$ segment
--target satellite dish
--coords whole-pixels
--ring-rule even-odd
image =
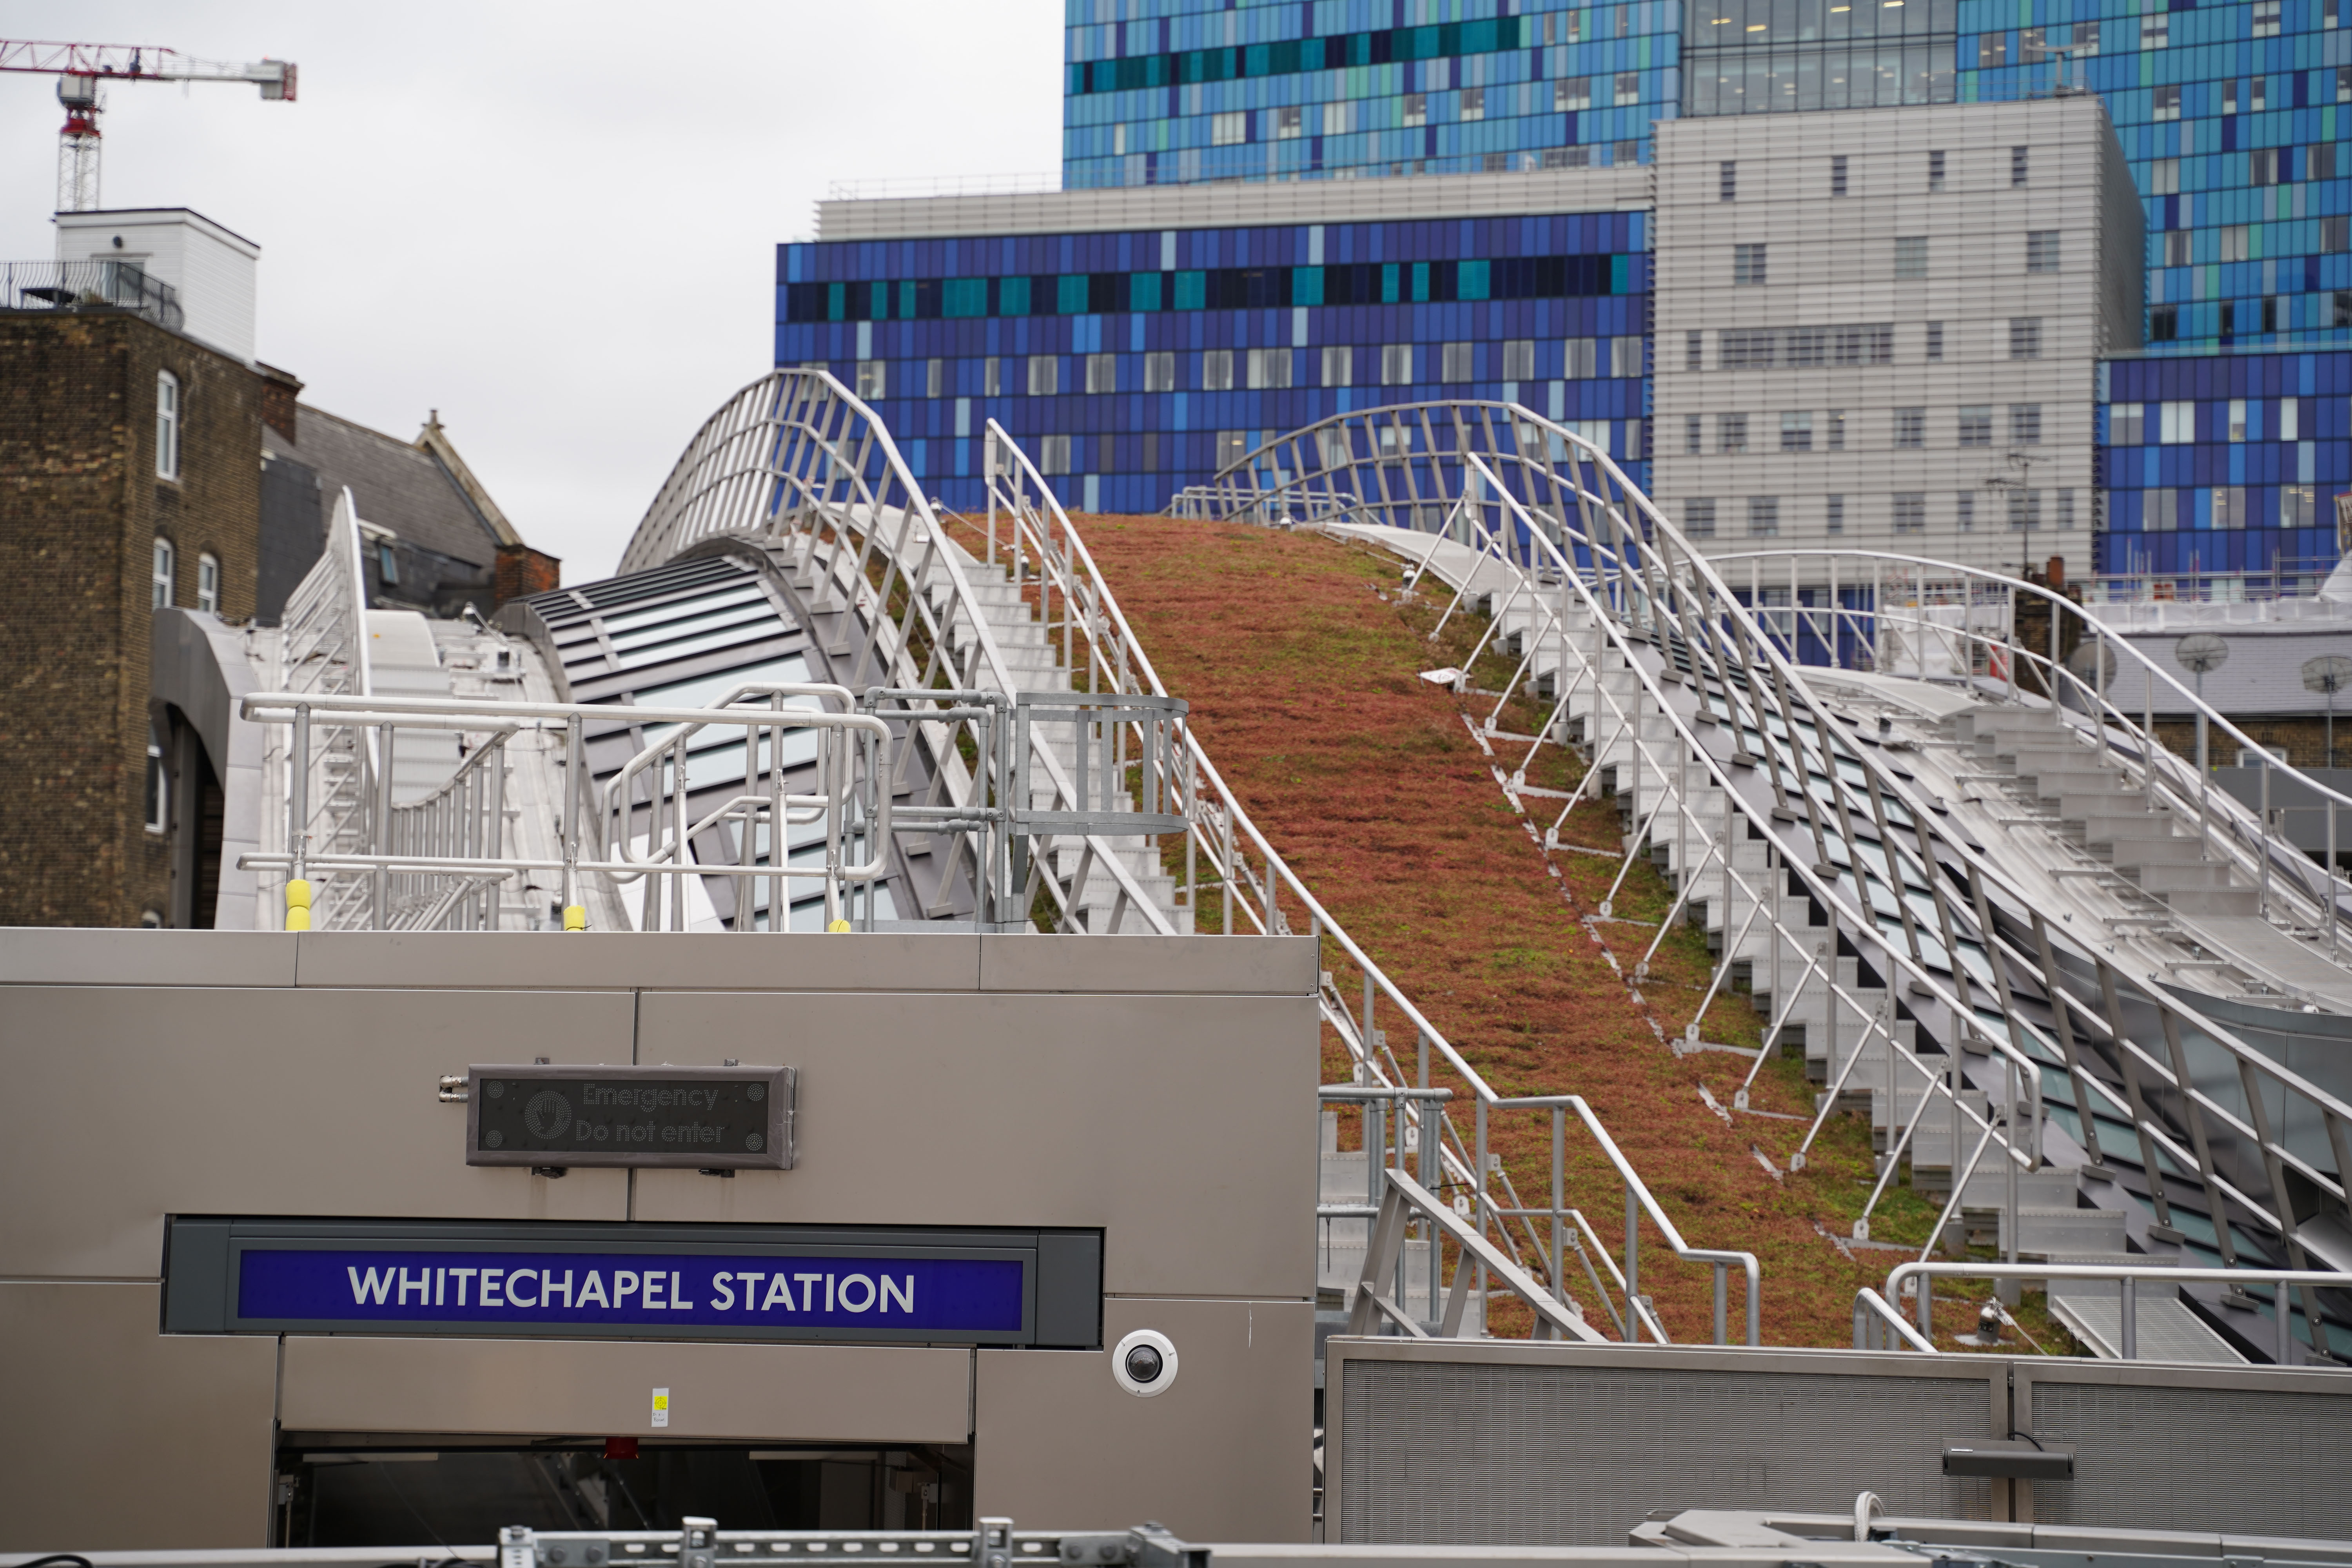
[[[2352,684],[2352,658],[2340,655],[2325,655],[2309,659],[2301,666],[2301,678],[2305,689],[2312,692],[2332,696]]]
[[[2198,633],[2182,637],[2176,646],[2175,656],[2181,667],[2199,676],[2215,672],[2227,662],[2230,649],[2225,639],[2216,634]]]
[[[2077,679],[2094,686],[2112,684],[2117,672],[2118,659],[2113,646],[2103,639],[2086,639],[2065,660],[2066,667]]]

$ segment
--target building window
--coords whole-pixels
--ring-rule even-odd
[[[1799,328],[1789,330],[1786,339],[1786,363],[1791,368],[1817,368],[1828,363],[1829,332],[1825,328]]]
[[[2247,527],[2249,521],[2246,509],[2246,492],[2242,487],[2218,487],[2211,491],[2210,527],[2217,531],[2241,531]]]
[[[1923,533],[1925,527],[1925,492],[1899,492],[1892,497],[1893,532],[1899,534]]]
[[[1066,434],[1047,434],[1041,438],[1040,472],[1045,475],[1066,475],[1071,473],[1071,437]]]
[[[1441,346],[1441,380],[1449,383],[1460,383],[1472,381],[1474,362],[1473,346],[1469,342],[1447,342]]]
[[[1568,379],[1591,379],[1599,376],[1598,339],[1587,337],[1565,340],[1563,376]]]
[[[1766,245],[1762,243],[1735,245],[1733,282],[1737,285],[1760,285],[1766,282],[1767,266]]]
[[[1725,330],[1720,336],[1720,365],[1725,370],[1770,368],[1775,361],[1778,334],[1771,331],[1741,331]]]
[[[2255,76],[2249,80],[2250,108],[2252,112],[2263,112],[2266,108],[2266,77]]]
[[[1507,382],[1520,382],[1533,379],[1535,375],[1534,353],[1535,346],[1533,340],[1507,340],[1501,346],[1501,379]]]
[[[1876,323],[1858,326],[1842,327],[1835,330],[1833,350],[1834,363],[1841,366],[1891,363],[1893,360],[1893,323]]]
[[[1116,355],[1108,353],[1094,353],[1085,357],[1085,390],[1090,394],[1108,394],[1117,392]]]
[[[1895,275],[1897,279],[1924,279],[1927,274],[1927,239],[1924,237],[1906,237],[1895,239]]]
[[[1464,121],[1482,121],[1486,116],[1486,93],[1484,88],[1470,88],[1463,89],[1460,99],[1459,119]]]
[[[1343,387],[1352,385],[1352,347],[1349,345],[1327,345],[1322,349],[1320,358],[1321,385],[1328,387]]]
[[[2190,265],[2191,259],[2191,235],[2189,231],[2183,229],[2168,231],[2163,234],[2163,266],[2177,267]]]
[[[2108,446],[2137,446],[2143,444],[2145,421],[2144,405],[2135,403],[2115,405],[2109,409],[2108,419],[2109,429]]]
[[[1748,451],[1748,419],[1746,414],[1723,414],[1717,416],[1717,451],[1723,454],[1740,454]]]
[[[1969,405],[1959,407],[1958,416],[1958,446],[1963,448],[1990,447],[1991,444],[1991,410],[1990,405]]]
[[[1176,390],[1175,354],[1171,350],[1146,353],[1143,357],[1144,370],[1144,391],[1148,393],[1165,393]]]
[[[1557,112],[1589,110],[1591,105],[1591,79],[1583,77],[1557,79],[1553,85],[1553,110]]]
[[[2011,446],[2040,445],[2042,437],[2042,406],[2037,404],[2013,404],[2009,406],[2009,438]]]
[[[1830,451],[1843,451],[1846,416],[1843,410],[1831,410],[1823,414],[1824,449]]]
[[[1684,532],[1692,539],[1711,539],[1717,535],[1717,506],[1713,499],[1692,499],[1684,503]]]
[[[2144,50],[2168,48],[2169,41],[2168,16],[2162,13],[2142,16],[2140,22],[2140,47]]]
[[[1926,412],[1924,407],[1914,406],[1898,408],[1895,411],[1895,447],[1899,449],[1914,449],[1924,447]]]
[[[2352,242],[2352,217],[2345,214],[2321,217],[2320,248],[2323,253],[2343,253]]]
[[[1304,111],[1302,106],[1282,106],[1275,110],[1276,137],[1282,139],[1300,138],[1304,131]]]
[[[1927,360],[1931,363],[1941,362],[1944,357],[1944,324],[1939,321],[1926,322],[1925,348]]]
[[[1619,107],[1633,107],[1640,102],[1640,79],[1638,72],[1619,72],[1614,74],[1614,106]],[[1618,160],[1622,163],[1633,162],[1633,158],[1627,157]]]
[[[2178,492],[2170,489],[2155,489],[2142,492],[2142,531],[2147,532],[2169,532],[2178,531]]]
[[[2236,304],[2232,301],[2224,301],[2220,305],[2219,317],[2219,331],[2224,337],[2236,332]]]
[[[2177,195],[2179,190],[2179,161],[2177,157],[2154,160],[2149,167],[2150,194],[2156,195]]]
[[[2221,81],[2221,114],[2231,115],[2239,113],[2239,85],[2236,79],[2231,78]]]
[[[2010,184],[2012,188],[2025,187],[2029,183],[2030,150],[2027,146],[2012,146],[2011,150],[2010,167]]]
[[[1217,468],[1220,472],[1233,467],[1248,456],[1252,444],[1249,432],[1241,430],[1228,430],[1217,432]]]
[[[1622,167],[1636,166],[1641,161],[1641,142],[1637,141],[1621,141],[1611,144],[1615,166]]]
[[[1247,350],[1247,384],[1253,389],[1284,389],[1292,385],[1294,363],[1292,352],[1285,347]]]
[[[2337,68],[2336,82],[2336,99],[2337,102],[2352,102],[2352,66],[2341,66]]]
[[[2047,273],[2059,271],[2060,231],[2030,231],[2027,237],[2026,258],[2026,270],[2030,273]]]
[[[1736,161],[1724,161],[1719,163],[1718,192],[1718,201],[1727,203],[1735,201],[1737,195]]]
[[[2255,37],[2275,37],[2281,29],[2281,0],[2254,0],[2252,16],[2252,35]]]
[[[1704,369],[1704,356],[1705,336],[1704,331],[1696,331],[1685,332],[1685,370],[1691,372],[1698,372]]]
[[[2336,142],[2324,142],[2309,145],[2305,151],[2305,179],[2308,181],[2323,181],[2336,177],[2337,162]]]
[[[151,571],[152,608],[169,607],[174,601],[174,550],[170,541],[159,535],[153,541]]]
[[[2195,440],[2195,403],[2188,401],[2168,401],[2159,405],[2159,439],[2161,444],[2192,444]]]
[[[1140,470],[1147,473],[1156,473],[1160,471],[1160,432],[1147,431],[1141,435],[1141,453]]]
[[[1406,127],[1424,126],[1427,122],[1427,95],[1423,93],[1409,93],[1403,96],[1402,110],[1402,124]]]
[[[383,584],[394,587],[401,582],[397,557],[394,544],[387,539],[379,539],[375,546],[379,581]]]
[[[2038,318],[2011,318],[2009,324],[2009,357],[2012,360],[2039,360],[2042,353],[2042,321]]]
[[[2231,399],[2227,405],[2227,439],[2233,443],[2243,443],[2247,438],[2248,423],[2247,413],[2247,399]]]
[[[2152,97],[2151,119],[2158,121],[2177,121],[2180,118],[2180,89],[2179,84],[2163,84],[2154,88]],[[2162,26],[2167,18],[2159,16],[2152,18],[2143,17],[2143,23],[2152,20]]]
[[[2225,263],[2250,260],[2251,226],[2243,224],[2221,226],[2220,232],[2220,260]]]
[[[156,385],[156,436],[155,471],[159,478],[176,480],[181,477],[182,414],[180,384],[176,376],[167,371],[158,371]]]
[[[1692,456],[1703,455],[1704,450],[1703,416],[1698,415],[1685,416],[1685,455]]]
[[[148,832],[161,835],[169,830],[169,779],[166,768],[163,738],[160,724],[151,720],[146,746],[144,793],[145,828]]]
[[[2048,44],[2045,26],[2032,26],[2021,29],[2020,64],[2031,65],[2044,63],[2047,55]]]
[[[1216,146],[1244,143],[1247,137],[1247,111],[1218,112],[1211,116],[1211,145]]]
[[[2339,290],[2332,292],[2332,326],[2338,329],[2352,328],[2352,290]]]
[[[1946,190],[1947,170],[1947,153],[1941,151],[1933,151],[1928,153],[1928,190],[1932,193],[1938,193]]]
[[[937,357],[926,361],[926,396],[936,399],[942,395],[944,389],[944,360]]]
[[[1972,531],[1974,524],[1975,496],[1973,491],[1961,491],[1955,494],[1955,520],[1957,530],[1963,532]]]
[[[1979,68],[1992,68],[2003,66],[2006,62],[2006,34],[2000,31],[1979,35],[1979,58],[1976,63]]]
[[[1844,497],[1841,495],[1832,495],[1825,498],[1824,512],[1826,531],[1832,535],[1842,535],[1844,531]]]
[[[1328,136],[1349,134],[1353,128],[1353,103],[1343,100],[1326,103],[1322,107],[1322,133]]]
[[[1776,537],[1779,533],[1779,509],[1777,497],[1751,497],[1748,499],[1747,518],[1747,532],[1751,537]]]
[[[1848,158],[1844,154],[1832,157],[1831,182],[1831,195],[1834,197],[1843,197],[1848,195]]]
[[[1030,395],[1053,395],[1058,393],[1058,357],[1051,354],[1028,356],[1027,361],[1027,389]]]
[[[2256,186],[2274,185],[2279,183],[2278,150],[2273,148],[2252,149],[2248,153],[2248,184]]]
[[[1785,453],[1811,452],[1813,442],[1813,416],[1811,411],[1784,411],[1780,417],[1780,450]]]
[[[1620,336],[1611,340],[1611,376],[1618,378],[1639,378],[1643,374],[1644,339],[1639,336]]]
[[[1234,358],[1232,350],[1209,350],[1202,353],[1201,384],[1203,391],[1228,391],[1234,388]]]
[[[199,553],[196,590],[196,607],[201,611],[217,616],[220,612],[221,600],[219,560],[208,552]]]
[[[2287,528],[2307,528],[2313,526],[2315,508],[2315,488],[2307,483],[2281,486],[2281,526]]]
[[[1002,363],[999,357],[991,356],[983,360],[983,395],[992,397],[1002,395]]]
[[[886,395],[887,379],[887,362],[879,360],[863,360],[856,362],[855,373],[855,389],[856,397],[865,401],[880,400]]]
[[[1413,345],[1410,343],[1382,344],[1381,384],[1384,385],[1410,385],[1413,380]]]
[[[2284,442],[2299,440],[2299,399],[2293,397],[2279,399],[2276,416],[2275,439]]]

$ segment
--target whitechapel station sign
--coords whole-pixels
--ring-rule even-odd
[[[475,1165],[685,1167],[701,1169],[791,1169],[793,1163],[793,1124],[796,1071],[793,1068],[596,1067],[536,1064],[474,1066],[468,1074],[467,1163]]]

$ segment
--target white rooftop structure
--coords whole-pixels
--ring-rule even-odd
[[[255,359],[257,244],[187,208],[143,208],[56,214],[59,262],[106,261],[135,265],[175,291],[184,313],[185,334],[250,364]]]

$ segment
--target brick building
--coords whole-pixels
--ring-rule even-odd
[[[231,621],[252,616],[257,583],[262,380],[249,365],[130,310],[0,312],[0,767],[17,804],[0,816],[0,924],[163,925],[173,907],[173,815],[217,811],[218,788],[199,771],[181,790],[168,789],[174,721],[150,700],[150,648],[158,605],[194,606]]]

